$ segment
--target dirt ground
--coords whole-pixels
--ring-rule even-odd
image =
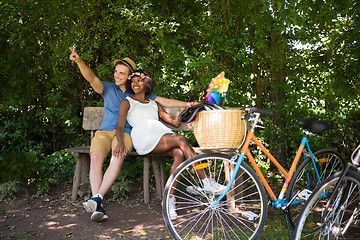
[[[71,193],[72,185],[64,185],[53,187],[47,195],[42,197],[34,198],[24,193],[19,195],[14,201],[4,201],[0,202],[0,240],[14,239],[19,240],[36,240],[89,239],[99,240],[104,239],[115,239],[138,240],[142,239],[161,240],[174,239],[166,228],[162,214],[161,201],[155,197],[155,192],[151,191],[151,199],[150,204],[143,203],[142,182],[137,182],[133,188],[127,199],[113,202],[105,201],[103,203],[109,219],[101,223],[97,223],[90,220],[90,214],[85,212],[82,206],[83,199],[79,198],[74,202],[71,201]],[[272,239],[277,240],[290,239],[287,230],[283,215],[269,207],[267,223],[260,239]],[[350,239],[359,239],[358,234]],[[271,227],[267,224],[275,222]]]
[[[172,239],[172,238],[166,227],[162,216],[161,207],[161,202],[152,195],[150,204],[143,204],[142,187],[134,188],[128,199],[120,202],[108,202],[104,201],[104,207],[109,218],[108,220],[101,223],[92,222],[90,219],[90,214],[85,212],[82,206],[83,199],[79,199],[73,203],[71,200],[71,185],[53,187],[46,197],[32,198],[23,194],[11,202],[6,201],[0,202],[0,239],[100,239]]]

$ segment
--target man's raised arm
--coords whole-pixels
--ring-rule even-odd
[[[87,65],[85,63],[77,53],[77,52],[70,47],[69,48],[72,53],[71,52],[69,59],[77,63],[80,70],[83,76],[91,85],[95,91],[96,92],[100,94],[103,92],[103,84],[100,79],[96,77],[96,76],[90,67]]]

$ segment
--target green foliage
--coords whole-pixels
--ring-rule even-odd
[[[206,87],[212,78],[224,70],[231,81],[225,107],[253,106],[274,110],[275,118],[265,119],[267,128],[260,133],[281,163],[286,163],[297,149],[302,133],[296,123],[301,118],[314,117],[329,121],[332,129],[323,136],[311,139],[311,146],[315,150],[327,147],[339,150],[344,156],[348,156],[359,142],[359,82],[360,32],[359,5],[356,0],[338,1],[311,1],[307,0],[291,1],[203,1],[133,0],[129,1],[91,0],[36,1],[6,0],[0,3],[0,47],[1,80],[0,103],[0,162],[28,154],[36,156],[38,163],[46,156],[70,146],[85,144],[88,137],[81,128],[82,111],[85,106],[101,106],[103,102],[81,75],[76,65],[69,60],[69,47],[73,47],[101,80],[113,82],[113,59],[128,56],[135,60],[139,68],[148,70],[156,81],[155,93],[160,96],[187,101],[204,100]],[[21,167],[29,178],[38,177],[32,169],[23,167],[31,157],[25,157],[26,161],[10,162]],[[60,173],[53,174],[60,177]]]
[[[8,181],[17,180],[26,185],[31,185],[35,179],[37,180],[44,181],[45,177],[45,172],[41,171],[42,167],[40,162],[36,155],[29,153],[25,153],[23,154],[6,154],[3,159],[0,163],[0,169],[1,183],[8,182]]]
[[[131,192],[132,188],[133,180],[127,179],[123,176],[119,176],[116,180],[112,185],[109,192],[110,196],[109,200],[112,201],[120,199],[127,199],[128,194]]]
[[[267,171],[268,171],[270,167],[270,163],[265,162],[267,161],[260,160],[256,160],[256,162],[258,166],[265,177],[267,175]]]
[[[17,192],[19,192],[20,189],[19,185],[21,183],[17,180],[11,180],[13,181],[3,182],[5,183],[0,183],[0,201],[7,199],[9,199],[13,200],[16,198],[15,196]]]
[[[72,153],[68,153],[63,150],[55,152],[54,152],[54,153],[43,158],[42,163],[42,170],[46,173],[48,181],[60,183],[66,181],[73,178],[76,161]]]
[[[60,183],[64,181],[69,181],[73,177],[75,166],[75,159],[71,153],[67,153],[62,150],[47,156],[44,156],[40,154],[29,153],[17,154],[6,154],[4,158],[0,163],[0,183],[4,184],[1,191],[3,196],[11,196],[15,194],[18,186],[25,186],[27,191],[34,196],[46,193],[49,189],[50,183]]]

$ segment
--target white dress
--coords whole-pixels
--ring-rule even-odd
[[[163,135],[167,133],[173,133],[172,130],[167,127],[159,121],[158,112],[158,107],[155,101],[152,100],[148,103],[141,103],[129,97],[125,98],[130,102],[130,108],[128,112],[127,119],[128,122],[132,127],[131,135],[133,146],[139,155],[144,155],[150,153],[156,146]]]

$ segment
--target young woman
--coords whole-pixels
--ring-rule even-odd
[[[138,70],[130,75],[126,84],[127,91],[134,95],[126,98],[120,103],[118,120],[116,134],[118,142],[112,153],[119,157],[127,154],[127,150],[124,144],[123,133],[126,120],[132,126],[131,137],[134,147],[140,156],[150,153],[165,153],[174,159],[174,161],[170,170],[170,175],[185,160],[197,155],[183,135],[174,133],[162,123],[158,120],[160,118],[167,123],[177,127],[180,125],[178,117],[174,118],[164,110],[162,106],[156,102],[145,97],[153,92],[154,86],[154,82],[148,73],[142,70]],[[173,220],[177,218],[175,207],[175,196],[170,197],[170,216]],[[208,186],[214,189],[213,191],[219,191],[219,187],[223,191],[226,187],[221,185],[215,186]],[[202,180],[206,178],[205,174],[201,171],[198,172]]]

